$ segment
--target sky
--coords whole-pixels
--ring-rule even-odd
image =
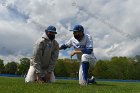
[[[140,44],[140,17],[139,19],[140,11],[140,0],[0,0],[0,59],[4,59],[4,62],[17,61],[21,58],[26,57],[32,57],[32,52],[34,44],[37,39],[41,37],[45,30],[50,24],[56,27],[58,34],[56,35],[56,39],[60,45],[68,41],[72,36],[72,32],[68,31],[74,27],[74,25],[79,24],[84,26],[85,32],[89,34],[93,37],[94,49],[94,53],[97,59],[103,59],[110,58],[114,56],[124,56],[133,57],[136,55],[140,55],[140,48],[139,50]],[[59,58],[70,58],[69,54],[73,49],[69,49],[60,51]]]

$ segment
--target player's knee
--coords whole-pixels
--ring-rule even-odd
[[[25,78],[25,83],[34,82],[35,80],[35,79],[31,77],[29,78]]]
[[[84,62],[88,62],[88,54],[83,54],[81,58],[81,61]]]

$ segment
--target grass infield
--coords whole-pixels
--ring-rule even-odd
[[[97,81],[97,84],[93,85],[83,86],[81,86],[78,84],[78,80],[56,80],[56,82],[54,83],[46,83],[42,84],[34,83],[26,83],[24,82],[24,78],[7,77],[0,77],[0,93],[140,93],[140,82],[109,82]]]

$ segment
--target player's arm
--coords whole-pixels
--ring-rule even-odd
[[[59,50],[64,49],[64,50],[71,47],[72,45],[73,38],[71,38],[67,43],[60,46],[59,49]]]
[[[60,50],[64,49],[64,50],[68,48],[68,46],[64,44],[60,46],[59,49]]]
[[[71,57],[75,55],[76,54],[82,54],[82,51],[78,49],[75,49],[74,51],[70,53]]]
[[[49,64],[47,71],[50,72],[54,71],[55,65],[57,61],[59,54],[59,45],[56,41],[54,47],[55,47],[51,54],[51,58]]]
[[[40,73],[41,71],[41,66],[40,68],[42,55],[43,50],[42,52],[42,46],[43,46],[42,42],[40,42],[37,44],[36,45],[33,52],[33,56],[34,66],[36,70],[36,73]]]

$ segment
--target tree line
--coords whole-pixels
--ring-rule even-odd
[[[89,70],[89,76],[91,76],[93,75],[97,78],[104,79],[127,79],[140,80],[140,56],[136,56],[135,58],[121,57],[113,57],[109,60],[98,60],[95,66],[91,66],[91,68]],[[58,59],[56,64],[55,71],[54,71],[56,76],[59,77],[78,77],[79,67],[80,63],[75,59]],[[20,62],[16,62],[12,61],[13,62],[8,62],[8,63],[4,65],[4,62],[1,58],[0,61],[0,74],[12,74],[23,75],[21,76],[26,75],[30,65],[30,59],[28,58],[22,58],[21,57]]]

